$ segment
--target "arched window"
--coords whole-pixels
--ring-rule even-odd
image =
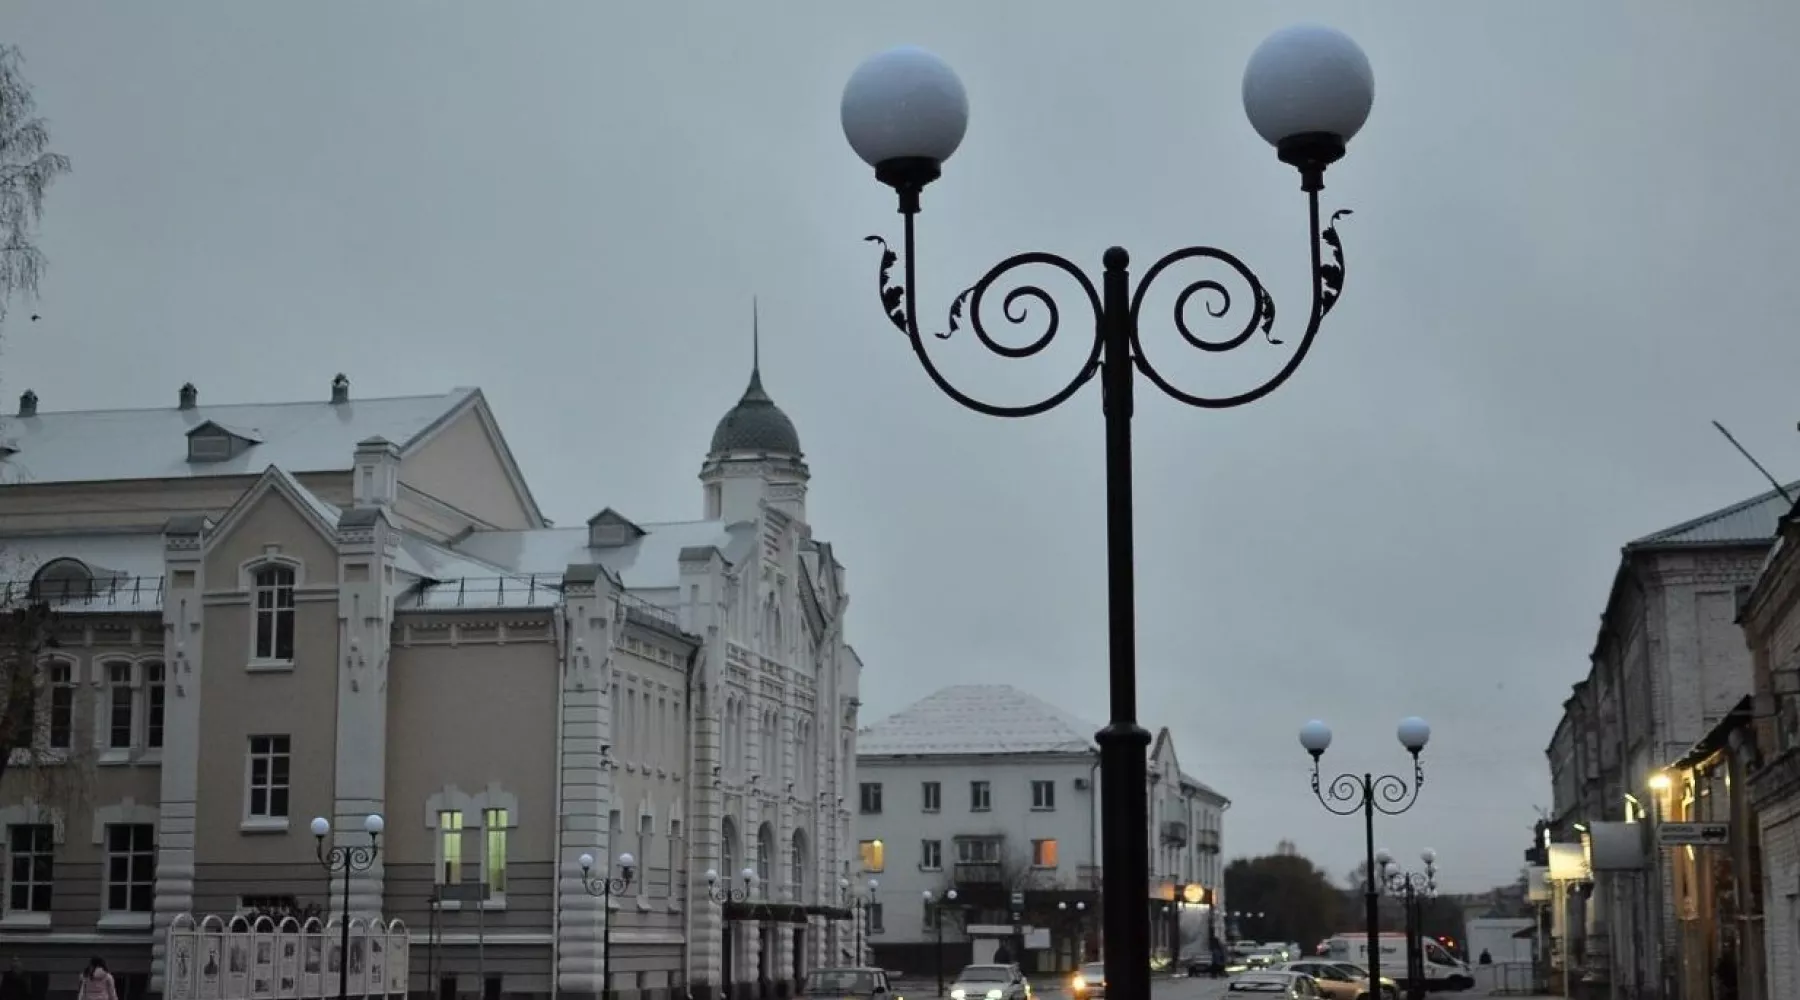
[[[720,853],[722,870],[719,876],[728,883],[738,878],[738,838],[736,824],[732,818],[724,817],[721,821],[721,842]]]
[[[253,583],[255,615],[255,643],[252,656],[257,661],[287,663],[294,659],[295,619],[294,591],[296,576],[294,569],[286,565],[268,564],[254,570]]]
[[[807,898],[809,858],[804,830],[796,829],[792,837],[790,867],[790,879],[796,901],[804,902]]]
[[[766,885],[772,873],[774,842],[774,834],[771,825],[765,822],[761,826],[757,835],[755,868],[760,882]]]

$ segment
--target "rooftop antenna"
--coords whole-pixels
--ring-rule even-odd
[[[760,350],[759,309],[758,298],[753,295],[753,372],[759,372]]]
[[[1794,502],[1794,498],[1787,489],[1771,475],[1767,469],[1742,446],[1729,430],[1718,421],[1713,419],[1712,424],[1757,471],[1762,474],[1778,494],[1782,496],[1791,506]]]

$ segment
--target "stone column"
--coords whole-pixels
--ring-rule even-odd
[[[368,815],[385,813],[388,666],[391,635],[386,567],[396,553],[397,533],[388,521],[385,505],[345,510],[338,523],[338,595],[339,627],[337,716],[335,730],[335,786],[332,817],[336,845],[362,847],[370,842],[363,826]],[[349,915],[371,920],[381,918],[384,892],[384,850],[367,871],[336,873],[330,901],[333,913],[343,908],[344,879],[349,879]]]
[[[586,892],[577,859],[586,852],[598,859],[611,858],[612,766],[619,755],[611,750],[611,661],[624,614],[616,599],[616,588],[598,566],[570,566],[564,576],[564,619],[559,736],[561,814],[558,833],[558,902],[556,992],[573,1000],[599,995],[606,970],[602,968],[603,923],[611,918],[599,899]]]
[[[163,993],[169,925],[180,915],[192,913],[196,861],[195,824],[201,724],[202,640],[202,594],[206,588],[203,545],[210,523],[198,515],[173,518],[164,529],[165,571],[162,609],[165,700],[153,926],[151,992]]]

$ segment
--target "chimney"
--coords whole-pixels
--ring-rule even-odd
[[[28,389],[20,396],[17,416],[22,417],[33,417],[37,416],[38,398],[34,391]]]
[[[349,402],[349,381],[343,373],[338,373],[331,382],[331,404],[343,404]]]
[[[397,498],[398,474],[400,455],[399,448],[386,439],[376,436],[358,442],[354,454],[353,504],[358,507],[390,507]]]
[[[179,410],[190,410],[197,407],[197,389],[192,382],[183,383],[179,391]]]

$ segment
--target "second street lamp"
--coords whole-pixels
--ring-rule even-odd
[[[841,877],[839,881],[840,892],[844,902],[849,903],[852,909],[853,937],[853,955],[858,966],[863,964],[862,944],[863,940],[863,922],[867,909],[879,887],[879,881],[874,878],[867,879],[867,895],[853,891],[849,878]]]
[[[943,900],[937,899],[931,890],[924,890],[923,895],[926,906],[930,908],[933,918],[932,922],[935,930],[935,955],[934,962],[937,985],[937,995],[941,997],[945,994],[945,973],[943,959],[943,929],[944,911],[948,909],[953,911],[959,909],[957,905],[958,892],[952,888],[947,890]]]
[[[313,819],[309,828],[315,837],[318,860],[328,873],[343,875],[342,904],[340,916],[339,986],[338,995],[341,1000],[349,997],[348,976],[350,961],[350,886],[353,873],[366,872],[372,868],[379,854],[380,837],[384,829],[384,819],[378,814],[370,814],[364,819],[363,828],[369,839],[368,844],[327,846],[326,838],[332,834],[332,823],[323,817]]]
[[[1149,1000],[1150,990],[1148,798],[1146,756],[1151,736],[1137,718],[1131,418],[1135,377],[1139,374],[1167,396],[1194,407],[1224,410],[1253,402],[1273,392],[1296,372],[1343,288],[1344,263],[1334,215],[1322,223],[1319,197],[1325,172],[1365,123],[1373,102],[1373,77],[1367,58],[1351,39],[1330,27],[1300,26],[1276,32],[1251,54],[1242,82],[1242,99],[1252,126],[1298,174],[1308,203],[1309,305],[1303,331],[1277,371],[1249,389],[1218,395],[1183,390],[1151,361],[1140,334],[1140,313],[1148,294],[1169,268],[1207,265],[1212,270],[1173,289],[1171,325],[1184,343],[1209,355],[1233,351],[1258,337],[1276,345],[1274,300],[1262,282],[1235,254],[1209,246],[1191,246],[1163,254],[1134,285],[1125,248],[1105,249],[1099,287],[1078,265],[1061,255],[1032,251],[1007,257],[951,301],[946,330],[928,335],[920,325],[914,229],[924,190],[963,141],[970,109],[962,83],[948,65],[927,51],[909,45],[874,55],[853,72],[841,97],[841,122],[847,141],[880,181],[894,189],[903,221],[901,260],[880,236],[879,292],[889,320],[904,335],[931,380],[956,402],[977,412],[1002,418],[1045,414],[1097,377],[1101,384],[1105,446],[1110,721],[1100,733],[1103,802],[1103,922],[1108,986],[1120,1000]],[[1061,388],[1030,402],[1003,404],[986,401],[953,385],[926,351],[931,339],[948,339],[965,325],[987,352],[1018,360],[1045,352],[1061,330],[1063,310],[1044,287],[1013,279],[1014,272],[1033,267],[1045,269],[1077,291],[1080,366]],[[1042,330],[1020,342],[1002,342],[988,332],[988,296],[1002,280],[999,317],[1014,327],[1034,321]],[[1217,333],[1195,330],[1188,320],[1191,308],[1224,325]],[[904,269],[898,285],[891,274],[897,261]]]
[[[612,970],[611,965],[611,934],[613,921],[611,902],[613,896],[625,894],[631,886],[636,862],[632,854],[623,852],[618,858],[619,875],[614,876],[602,874],[597,875],[592,872],[595,861],[593,855],[584,853],[578,858],[583,888],[589,895],[602,899],[603,912],[602,998],[611,997]]]
[[[1377,853],[1376,859],[1382,870],[1382,883],[1389,893],[1398,897],[1403,904],[1403,926],[1407,942],[1406,957],[1408,967],[1405,980],[1408,1000],[1424,1000],[1427,986],[1422,946],[1423,928],[1423,900],[1436,896],[1436,852],[1427,848],[1421,856],[1425,866],[1421,872],[1406,872],[1396,869],[1391,855],[1384,850]]]
[[[1320,763],[1333,738],[1330,728],[1320,720],[1311,720],[1300,729],[1299,741],[1312,758],[1311,788],[1322,805],[1336,815],[1347,816],[1361,812],[1364,818],[1366,859],[1365,904],[1367,962],[1372,988],[1381,982],[1379,935],[1379,870],[1374,835],[1374,814],[1399,815],[1415,805],[1424,780],[1420,755],[1430,739],[1430,727],[1422,718],[1408,717],[1398,725],[1396,736],[1413,760],[1412,781],[1390,774],[1377,776],[1370,772],[1341,774],[1326,785],[1321,782]]]
[[[722,882],[719,873],[713,869],[706,870],[705,876],[709,898],[721,907],[721,973],[720,996],[729,1000],[735,990],[733,945],[735,916],[732,906],[748,903],[757,880],[754,868],[746,867],[740,871],[741,888],[733,887],[728,880]]]

